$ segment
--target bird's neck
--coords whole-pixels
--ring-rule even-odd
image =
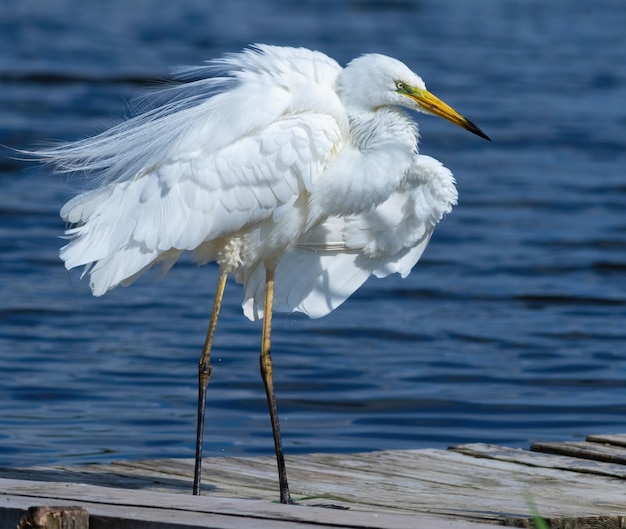
[[[373,110],[353,112],[349,112],[350,130],[350,142],[361,151],[369,153],[378,150],[400,149],[412,153],[417,152],[418,132],[416,124],[401,110],[395,107],[380,107]]]

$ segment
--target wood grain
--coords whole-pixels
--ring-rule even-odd
[[[287,457],[287,464],[293,496],[301,507],[279,505],[275,462],[273,457],[222,457],[205,459],[203,497],[190,496],[194,462],[189,459],[171,459],[7,470],[0,473],[0,497],[20,505],[28,497],[29,505],[79,501],[90,513],[99,512],[99,519],[116,511],[125,517],[137,515],[145,523],[184,521],[191,527],[265,527],[338,527],[397,528],[414,527],[417,521],[428,519],[428,527],[434,529],[433,521],[464,524],[485,523],[524,527],[533,527],[533,509],[550,522],[551,528],[596,529],[626,526],[626,447],[619,444],[625,438],[619,438],[614,442],[543,443],[562,446],[558,455],[483,444],[460,445],[450,450],[400,450],[350,454],[312,454]],[[604,459],[578,457],[591,452],[603,455]],[[315,507],[317,505],[344,507],[345,511]]]

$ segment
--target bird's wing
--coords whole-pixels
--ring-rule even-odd
[[[171,159],[149,168],[133,180],[110,183],[106,187],[77,196],[63,207],[62,215],[68,222],[79,224],[65,233],[73,239],[60,253],[68,268],[95,262],[90,271],[93,294],[102,293],[145,268],[163,253],[172,250],[193,250],[203,242],[230,235],[269,218],[277,208],[293,201],[315,181],[343,140],[340,128],[332,117],[319,114],[300,115],[280,119],[216,152],[197,151]]]
[[[457,194],[452,174],[436,160],[428,156],[418,155],[405,183],[385,202],[367,213],[342,218],[332,217],[306,234],[297,246],[283,257],[276,270],[274,308],[283,312],[300,311],[315,319],[324,316],[339,306],[365,282],[371,274],[381,278],[396,272],[405,278],[421,256],[437,223],[456,204]],[[263,315],[263,271],[256,269],[246,278],[243,308],[247,318],[257,319]]]
[[[70,200],[61,211],[61,216],[73,226],[65,234],[72,240],[60,251],[67,268],[88,264],[93,294],[99,295],[141,272],[161,258],[170,263],[182,250],[192,250],[204,242],[230,235],[270,217],[277,209],[292,202],[317,179],[329,161],[341,148],[346,136],[346,114],[332,86],[340,67],[324,55],[305,50],[264,47],[223,59],[231,77],[201,80],[187,88],[184,96],[128,121],[97,137],[43,153],[65,171],[81,171],[98,175],[103,184]]]

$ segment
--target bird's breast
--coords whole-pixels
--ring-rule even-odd
[[[367,119],[353,119],[349,139],[331,162],[312,189],[310,202],[312,218],[323,218],[333,215],[342,216],[361,213],[379,205],[390,197],[404,182],[412,164],[413,158],[417,150],[417,132],[415,126],[403,115],[396,113],[389,115],[385,113],[381,116],[374,116]]]

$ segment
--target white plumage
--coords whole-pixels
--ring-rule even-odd
[[[274,310],[285,312],[300,311],[313,318],[325,316],[340,305],[372,275],[381,278],[393,273],[399,273],[404,279],[422,255],[437,223],[457,202],[457,192],[451,172],[434,159],[424,155],[415,155],[412,166],[404,183],[384,202],[377,207],[360,214],[341,217],[333,216],[311,230],[299,240],[295,248],[284,255],[276,268]],[[257,265],[248,276],[239,279],[244,283],[244,314],[251,319],[258,319],[263,315],[264,270]]]
[[[156,96],[150,109],[96,137],[34,153],[56,164],[59,171],[87,173],[94,186],[66,203],[60,214],[72,226],[65,232],[70,241],[59,253],[68,269],[84,265],[94,295],[99,296],[120,284],[129,284],[157,262],[167,271],[184,251],[192,251],[200,264],[216,260],[222,272],[200,367],[200,395],[194,492],[199,494],[204,402],[210,372],[209,355],[227,273],[244,284],[244,314],[251,319],[264,318],[261,366],[267,392],[279,470],[281,501],[290,502],[280,439],[269,350],[272,303],[280,311],[301,311],[312,317],[322,317],[341,305],[371,274],[381,278],[395,272],[405,277],[421,256],[438,221],[458,200],[453,175],[436,160],[418,153],[418,127],[400,107],[442,117],[488,140],[480,129],[427,91],[421,78],[398,60],[375,54],[360,56],[343,68],[323,53],[302,49],[258,45],[199,67],[178,70],[181,79],[187,81]]]
[[[169,101],[96,137],[38,153],[57,163],[59,170],[89,172],[100,186],[76,196],[61,209],[61,217],[74,226],[65,232],[72,240],[60,253],[68,269],[86,264],[93,294],[99,296],[121,283],[126,285],[158,261],[168,269],[184,250],[196,251],[202,263],[229,256],[222,264],[244,282],[246,316],[260,318],[262,287],[245,285],[246,281],[261,277],[264,259],[279,259],[312,229],[319,234],[325,217],[339,217],[324,224],[329,227],[346,215],[355,215],[385,203],[394,195],[394,204],[411,199],[423,186],[436,186],[439,179],[448,187],[452,176],[442,167],[434,166],[420,178],[421,165],[413,159],[417,152],[417,131],[415,125],[395,107],[402,105],[425,111],[413,99],[397,93],[397,81],[423,90],[423,82],[399,61],[378,55],[364,55],[342,70],[336,62],[319,52],[261,45],[211,62],[205,67],[179,70],[181,77],[213,75],[169,89]],[[300,310],[316,317],[329,313],[336,304],[312,307],[313,299],[346,298],[343,293],[322,292],[318,295],[276,275],[282,297],[278,310]],[[289,260],[313,260],[306,268],[329,266],[335,255],[335,271],[358,246],[340,238],[349,254],[339,253],[337,247],[324,249],[320,239],[314,252],[299,248]],[[393,222],[414,225],[419,217],[440,219],[450,206],[441,207],[437,196],[423,196],[417,204],[403,208],[408,217]],[[376,256],[365,251],[355,265],[369,274],[384,265],[385,252],[392,263],[398,253],[381,248]],[[385,225],[375,226],[379,216],[370,212],[360,219],[370,224],[364,231],[383,242]],[[248,238],[238,255],[221,251],[234,238]],[[358,217],[348,217],[341,231],[349,231],[359,224]],[[294,292],[307,290],[308,304]],[[410,235],[404,242],[406,251],[415,242]],[[316,290],[336,282],[316,283]],[[256,298],[255,311],[250,309],[250,297]],[[334,235],[339,226],[333,226],[328,235]],[[451,194],[443,200],[455,201]]]

